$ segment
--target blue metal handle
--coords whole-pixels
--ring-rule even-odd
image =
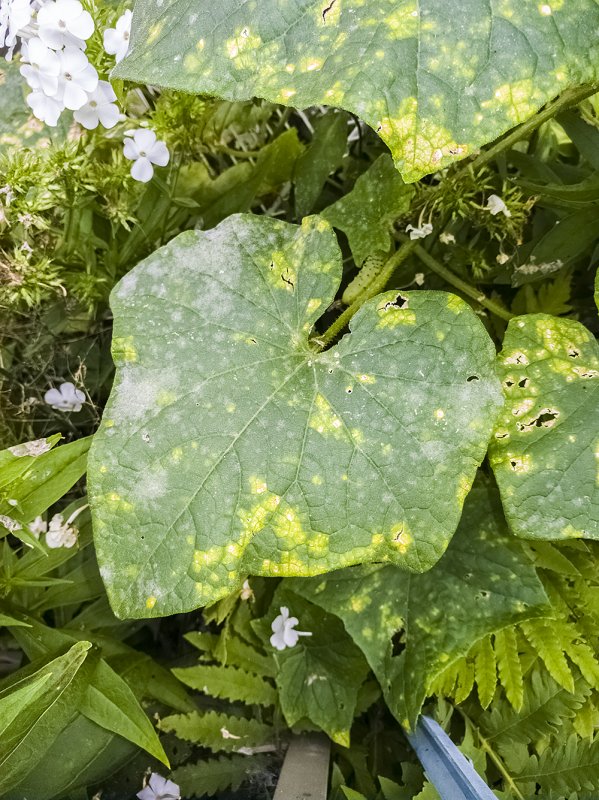
[[[406,735],[416,753],[430,781],[435,787],[442,800],[497,800],[495,795],[474,769],[470,761],[463,755],[437,722],[427,716],[421,716],[414,732]]]

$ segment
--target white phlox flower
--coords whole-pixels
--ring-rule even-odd
[[[127,135],[133,138],[124,138],[124,156],[134,162],[131,168],[131,175],[135,180],[146,183],[152,179],[154,170],[153,165],[166,166],[170,158],[169,152],[164,142],[157,140],[156,134],[152,131],[147,129],[140,129],[133,131],[126,131]]]
[[[502,198],[495,194],[493,194],[488,197],[486,206],[485,208],[494,216],[502,212],[506,217],[511,217],[511,213]]]
[[[38,516],[27,526],[30,532],[34,535],[36,539],[39,539],[41,534],[46,534],[48,527],[48,523],[40,516]]]
[[[43,43],[41,39],[36,37],[28,40],[23,54],[25,63],[20,68],[20,72],[32,89],[40,91],[49,96],[55,95],[58,88],[58,77],[60,70],[60,60],[57,54]]]
[[[84,10],[80,0],[48,0],[40,9],[37,15],[38,35],[47,46],[58,51],[64,47],[74,47],[85,49],[85,42],[92,34],[94,30],[94,23],[90,13]]]
[[[76,528],[70,526],[68,522],[65,522],[61,514],[55,514],[50,521],[47,529],[45,541],[47,546],[52,549],[63,547],[70,548],[76,544],[78,532]]]
[[[26,101],[36,117],[50,127],[55,127],[61,114],[64,109],[64,105],[55,98],[47,95],[40,91],[34,91],[27,96]]]
[[[74,386],[72,382],[64,382],[57,388],[52,388],[45,393],[44,398],[45,403],[49,405],[56,410],[78,412],[80,411],[85,400],[85,394]]]
[[[9,49],[5,60],[11,60],[14,49],[17,43],[17,37],[24,28],[30,23],[33,11],[30,0],[1,0],[0,5],[0,47],[6,47]]]
[[[129,47],[130,39],[132,11],[128,10],[117,20],[115,28],[105,29],[103,37],[104,48],[107,54],[115,55],[116,63],[119,63],[126,55]]]
[[[242,588],[240,592],[240,599],[243,601],[249,601],[254,599],[254,593],[249,583],[249,580],[246,579],[243,584]]]
[[[59,53],[60,63],[60,70],[58,78],[57,100],[62,102],[67,109],[78,110],[87,103],[89,93],[94,92],[98,85],[98,74],[82,51],[74,47],[67,47]]]
[[[115,103],[116,99],[116,95],[110,83],[106,81],[99,81],[95,90],[88,95],[87,102],[80,108],[74,111],[74,119],[85,128],[89,130],[95,129],[100,122],[106,129],[111,128],[118,123],[120,115],[118,107]]]
[[[286,607],[280,607],[280,613],[273,621],[271,627],[273,634],[270,638],[270,642],[272,646],[281,651],[289,647],[294,647],[297,643],[300,636],[311,636],[312,632],[299,631],[294,629],[299,623],[298,618],[289,616],[289,609]]]
[[[156,773],[152,773],[143,789],[135,796],[141,800],[180,800],[180,786]]]
[[[410,235],[410,239],[413,240],[425,238],[433,232],[433,225],[430,223],[424,223],[418,227],[408,224],[405,230]]]
[[[62,514],[55,514],[49,522],[46,533],[46,544],[49,548],[54,549],[61,547],[70,548],[74,546],[77,542],[79,530],[71,524],[89,505],[85,504],[75,510],[65,522]]]

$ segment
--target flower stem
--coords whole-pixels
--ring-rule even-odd
[[[417,244],[413,251],[417,257],[430,269],[438,275],[445,281],[475,301],[480,305],[495,315],[506,321],[510,320],[515,316],[500,305],[486,296],[485,294],[456,275],[444,266],[421,246]]]
[[[408,240],[403,242],[396,252],[387,260],[381,269],[373,278],[356,299],[329,327],[322,336],[316,337],[314,341],[317,345],[317,350],[322,350],[335,340],[354,315],[366,301],[383,290],[393,273],[415,248],[416,242]]]

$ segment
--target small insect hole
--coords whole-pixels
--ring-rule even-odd
[[[347,388],[346,391],[347,394],[351,394],[353,390],[351,389],[353,388]]]
[[[514,381],[508,380],[507,379],[504,383],[504,385],[508,388],[512,388],[510,387],[514,386]]]
[[[294,284],[290,279],[286,278],[284,274],[281,274],[281,279],[292,288],[294,288]]]
[[[568,349],[567,353],[569,357],[573,358],[577,358],[580,356],[580,352],[575,348],[572,347]]]
[[[408,308],[409,302],[408,298],[398,293],[395,298],[383,305],[381,310],[385,311],[391,308],[396,308],[401,309]]]
[[[526,388],[529,382],[529,379],[525,377],[518,382],[518,386],[521,388]]]
[[[399,657],[404,650],[406,645],[404,640],[403,642],[402,631],[398,631],[393,635],[391,639],[392,647],[392,657]]]
[[[475,375],[472,375],[467,378],[467,382],[479,381],[479,376]]]

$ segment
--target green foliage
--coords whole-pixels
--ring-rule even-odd
[[[295,590],[342,619],[347,630],[364,653],[381,684],[389,707],[400,722],[408,728],[413,726],[431,684],[444,669],[470,649],[472,642],[517,620],[548,613],[547,599],[535,572],[522,550],[507,538],[502,525],[497,496],[483,484],[475,488],[466,503],[461,524],[447,552],[436,567],[420,576],[410,576],[394,567],[362,567],[307,581],[294,581]],[[515,666],[517,655],[510,657],[508,645],[502,645],[497,657],[500,676]],[[400,654],[394,656],[393,638],[401,631]],[[505,638],[505,631],[500,631],[495,638]]]
[[[220,5],[215,25],[213,6],[206,0],[197,4],[191,19],[184,1],[172,0],[166,8],[157,8],[152,0],[137,0],[131,52],[113,73],[120,78],[241,100],[255,95],[298,107],[328,103],[359,114],[389,145],[399,170],[411,181],[465,156],[532,115],[538,108],[568,87],[597,79],[592,31],[599,20],[596,4],[588,0],[577,8],[523,5],[509,13],[496,10],[480,0],[471,0],[453,16],[441,0],[426,8],[426,13],[413,5],[390,6],[382,0],[365,4],[315,1],[297,6],[287,2],[283,12],[273,0],[252,12],[230,0]],[[363,45],[367,31],[375,31],[368,48]],[[464,53],[468,54],[469,71],[463,69]]]
[[[228,594],[249,573],[272,576],[308,575],[357,562],[388,561],[417,572],[427,569],[442,555],[458,522],[462,502],[482,458],[499,402],[491,341],[469,307],[455,296],[439,293],[383,294],[366,303],[352,321],[351,332],[335,347],[320,353],[308,337],[322,309],[330,302],[339,282],[340,260],[334,236],[324,221],[308,217],[299,228],[276,221],[239,216],[230,219],[208,234],[187,233],[137,267],[117,286],[112,299],[116,319],[113,352],[119,371],[100,431],[95,437],[89,465],[90,499],[94,515],[96,544],[112,606],[120,616],[161,615],[194,608]],[[432,479],[439,488],[425,509],[419,497]],[[176,340],[179,357],[165,370],[165,357]],[[188,286],[195,286],[193,297],[182,301]],[[184,433],[177,423],[186,418]]]
[[[490,450],[490,462],[494,469],[511,529],[519,536],[555,540],[573,537],[599,538],[599,489],[597,482],[596,432],[599,424],[597,394],[599,371],[599,348],[591,333],[575,321],[558,319],[545,315],[527,315],[510,322],[498,363],[507,401],[497,422]]]
[[[259,779],[266,768],[267,761],[259,756],[255,756],[251,759],[243,755],[233,755],[203,760],[194,764],[186,764],[173,772],[172,779],[180,785],[186,796],[206,796],[211,797],[228,789],[235,791],[245,782]]]
[[[365,173],[358,178],[352,191],[322,212],[322,216],[332,225],[345,233],[356,265],[360,267],[367,257],[378,251],[389,252],[392,244],[392,231],[395,221],[405,215],[409,210],[414,191],[412,187],[404,183],[393,165],[392,159],[386,154],[379,157]]]

